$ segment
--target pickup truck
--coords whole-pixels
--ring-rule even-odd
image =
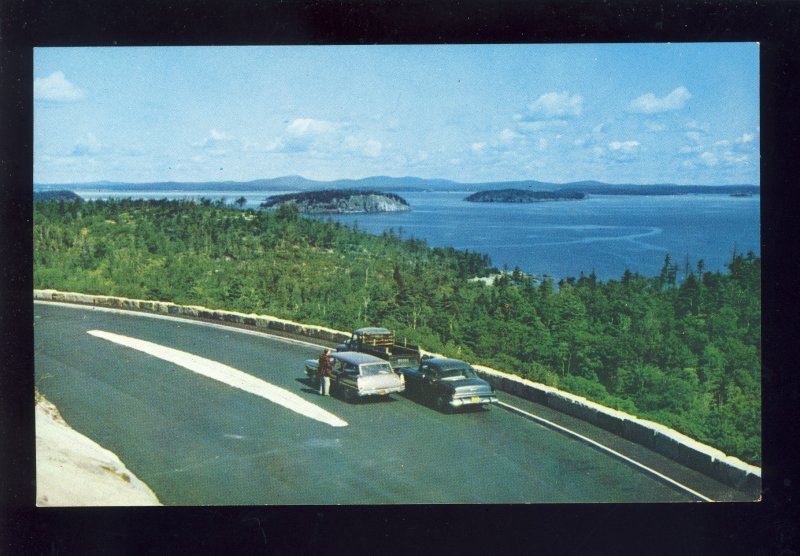
[[[387,361],[364,353],[352,352],[339,352],[331,354],[332,368],[331,388],[342,395],[347,402],[370,396],[385,396],[389,394],[403,392],[405,388],[405,381],[403,376],[395,372]],[[318,370],[318,361],[313,359],[305,360],[305,373],[310,378],[315,378]]]
[[[418,368],[404,368],[401,372],[405,378],[406,392],[409,396],[413,396],[424,402],[432,404],[441,411],[449,411],[470,406],[485,407],[498,401],[493,388],[489,383],[479,378],[472,367],[465,362],[457,360],[444,358],[430,358],[424,360]]]
[[[346,342],[337,346],[337,351],[352,351],[366,353],[388,361],[395,370],[416,367],[421,363],[421,353],[418,346],[407,344],[400,344],[396,342],[394,332],[385,328],[369,327],[355,330]]]

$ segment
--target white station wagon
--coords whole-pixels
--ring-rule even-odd
[[[369,354],[345,351],[331,354],[332,368],[331,388],[335,392],[341,393],[342,397],[348,401],[370,396],[383,396],[393,393],[398,393],[405,390],[405,380],[403,376],[395,372],[389,362]],[[307,375],[312,378],[317,379],[318,360],[310,359],[305,361],[305,370]]]

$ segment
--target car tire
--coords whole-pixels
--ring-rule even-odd
[[[437,397],[435,401],[435,406],[438,411],[445,413],[449,413],[451,408],[450,407],[443,397]]]
[[[344,387],[340,385],[341,390],[344,401],[348,403],[352,403],[354,400],[353,395],[349,388]]]

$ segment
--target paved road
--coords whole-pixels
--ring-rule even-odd
[[[580,442],[500,408],[448,415],[400,395],[373,402],[349,404],[340,399],[319,397],[303,377],[303,360],[320,354],[317,347],[188,322],[35,303],[35,383],[74,428],[117,454],[129,469],[149,485],[163,503],[170,505],[355,504],[612,502],[690,501],[694,498]],[[179,350],[231,367],[292,393],[345,421],[348,426],[332,426],[269,400],[201,375],[175,363],[89,333],[97,330]]]

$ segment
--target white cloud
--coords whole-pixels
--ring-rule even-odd
[[[635,152],[640,147],[640,143],[637,141],[630,140],[621,142],[619,141],[613,141],[608,144],[609,149],[612,151],[616,151],[621,153],[628,154]]]
[[[729,166],[739,166],[748,165],[750,162],[750,157],[746,154],[734,153],[730,151],[726,151],[722,153],[722,157],[725,164]]]
[[[630,140],[626,141],[614,141],[608,142],[605,146],[601,145],[593,146],[590,152],[595,162],[604,164],[613,163],[628,163],[635,160],[636,156],[641,150],[641,144],[637,141]]]
[[[570,95],[568,92],[550,92],[542,95],[535,101],[528,106],[529,115],[535,118],[552,119],[580,116],[582,109],[583,97],[577,94]]]
[[[232,142],[234,141],[234,137],[226,132],[217,130],[216,128],[212,128],[207,136],[200,142],[193,144],[193,146],[206,148],[213,147],[217,147],[223,144]]]
[[[254,152],[258,153],[265,152],[282,152],[286,149],[287,143],[283,136],[277,136],[268,142],[264,143],[256,141],[245,141],[243,144],[243,149],[248,152]]]
[[[509,128],[504,128],[498,135],[498,140],[502,143],[511,143],[516,140],[524,137],[523,135]]]
[[[648,121],[644,123],[645,130],[651,133],[658,133],[663,132],[667,130],[667,126],[662,123],[657,123]]]
[[[701,154],[699,158],[700,162],[704,164],[709,167],[714,167],[719,164],[719,160],[717,156],[712,152],[706,151]]]
[[[517,122],[517,127],[522,131],[528,133],[533,133],[545,131],[553,131],[564,128],[568,125],[567,121],[558,119],[552,120],[522,121]]]
[[[700,142],[702,138],[702,134],[700,132],[696,131],[689,131],[685,133],[685,135],[688,139],[694,142]]]
[[[233,136],[228,133],[212,128],[207,136],[201,141],[192,145],[193,147],[202,149],[205,154],[217,157],[229,154],[231,148],[238,147],[240,142]]]
[[[605,143],[606,131],[608,127],[608,123],[604,122],[593,127],[590,132],[585,133],[573,141],[573,145],[579,147],[593,147]]]
[[[322,135],[330,133],[338,129],[340,124],[324,120],[317,120],[309,118],[299,118],[294,120],[287,126],[286,131],[291,135],[301,137],[305,136]]]
[[[710,166],[721,165],[736,166],[749,164],[756,149],[753,143],[755,138],[754,134],[745,133],[731,140],[723,139],[705,143],[702,140],[705,136],[698,132],[686,132],[686,136],[695,143],[694,147],[687,146],[680,149],[680,154],[690,154],[703,152],[707,156],[698,158],[697,163]]]
[[[733,140],[718,140],[708,145],[701,142],[701,133],[694,131],[686,132],[687,137],[696,144],[681,147],[677,152],[685,158],[683,165],[688,168],[696,168],[700,167],[711,168],[738,168],[751,166],[753,157],[753,148],[749,143],[754,139],[753,135],[745,134]]]
[[[650,114],[666,112],[681,109],[692,96],[685,87],[680,86],[664,97],[656,97],[654,93],[647,93],[631,101],[628,108],[632,112]]]
[[[213,128],[210,133],[209,138],[210,140],[219,141],[224,141],[231,140],[233,137],[229,134],[225,132],[219,131],[215,128]]]
[[[700,123],[695,120],[690,120],[684,125],[684,129],[691,130],[696,130],[700,131],[704,133],[709,133],[709,125],[706,123]]]
[[[476,142],[471,144],[471,151],[477,154],[482,154],[486,152],[488,146],[486,142]]]
[[[67,80],[63,72],[57,71],[46,77],[34,79],[34,98],[38,100],[58,101],[63,102],[77,101],[85,97],[85,91],[76,86]]]
[[[91,132],[80,137],[73,148],[71,155],[74,156],[86,156],[96,154],[100,151],[101,145],[97,138]]]
[[[352,136],[348,136],[344,142],[344,147],[353,152],[372,158],[377,158],[383,153],[383,144],[379,141],[371,138],[367,138]]]

